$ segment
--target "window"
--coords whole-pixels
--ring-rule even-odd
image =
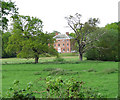
[[[64,40],[63,41],[64,43]]]
[[[69,46],[68,42],[67,45],[68,46]]]
[[[54,48],[56,45],[57,44],[54,44]]]
[[[63,46],[64,48],[64,43]]]
[[[68,47],[67,52],[69,52],[69,48]]]
[[[67,41],[69,41],[68,39]]]
[[[60,40],[57,41],[60,42]]]
[[[65,49],[63,49],[63,52],[65,52]]]
[[[60,46],[60,44],[57,45]]]

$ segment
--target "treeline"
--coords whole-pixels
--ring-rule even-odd
[[[88,50],[87,51],[85,55],[87,58],[87,60],[95,60],[110,61],[119,61],[118,50],[119,43],[118,40],[118,27],[119,29],[118,24],[119,26],[120,22],[114,22],[116,23],[107,24],[105,27],[97,29],[97,30],[92,33],[95,34],[102,34],[103,32],[106,33],[102,36],[101,37],[98,42],[94,42],[95,47]]]

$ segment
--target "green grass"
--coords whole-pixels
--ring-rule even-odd
[[[35,61],[35,59],[31,58],[30,59],[18,58],[3,58],[2,60],[2,64],[14,64],[27,63],[32,63],[30,62],[34,63]],[[39,63],[48,62],[52,62],[57,58],[55,57],[40,57],[39,59]],[[77,56],[63,56],[62,59],[63,57],[65,61],[71,61],[69,62],[73,61],[71,62],[75,61],[79,61],[79,57]],[[86,60],[85,56],[84,58],[83,56],[83,60]]]
[[[77,64],[72,64],[68,63],[64,64],[41,64],[42,63],[36,64],[15,64],[16,63],[27,62],[34,62],[34,59],[25,60],[25,59],[12,58],[10,59],[3,59],[4,66],[3,64],[2,67],[2,75],[3,79],[2,80],[3,96],[5,96],[5,94],[8,89],[8,88],[12,86],[14,80],[19,80],[21,85],[21,88],[25,87],[27,83],[32,82],[33,84],[33,91],[38,90],[36,91],[41,91],[45,89],[44,87],[45,83],[45,78],[50,75],[53,77],[57,77],[61,76],[63,79],[67,79],[73,77],[81,81],[85,82],[84,86],[88,87],[95,88],[102,94],[107,96],[109,98],[115,98],[118,94],[118,62],[112,62],[86,61],[81,62]],[[39,60],[41,62],[52,61],[56,58],[54,57],[41,57]],[[78,61],[78,57],[74,56],[75,57],[69,56],[71,57],[65,57],[63,58],[67,61]],[[8,63],[14,63],[14,64],[6,64]],[[36,96],[41,96],[39,95],[38,95]],[[7,63],[5,63],[6,61]]]

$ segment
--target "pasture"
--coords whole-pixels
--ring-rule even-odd
[[[57,77],[61,76],[63,80],[66,79],[68,79],[72,77],[78,80],[85,82],[84,86],[94,88],[98,90],[99,92],[100,93],[106,96],[108,97],[106,98],[114,98],[118,96],[118,62],[113,62],[105,61],[107,62],[99,61],[89,61],[85,60],[85,57],[83,62],[78,62],[78,56],[63,56],[66,62],[62,63],[59,63],[54,61],[55,57],[41,57],[39,60],[40,63],[36,64],[31,63],[29,62],[34,62],[34,59],[30,59],[26,60],[26,59],[15,58],[3,59],[2,62],[3,63],[2,68],[2,87],[3,97],[7,96],[6,95],[6,90],[7,92],[8,88],[12,86],[14,80],[19,80],[21,85],[20,84],[21,89],[25,87],[27,83],[32,82],[33,84],[33,91],[44,91],[45,83],[45,78],[49,76],[53,77]],[[39,98],[41,96],[37,94],[36,94]]]

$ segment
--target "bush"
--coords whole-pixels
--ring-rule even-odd
[[[33,85],[31,84],[33,83],[28,83],[26,88],[24,89],[20,89],[19,85],[20,85],[19,81],[17,81],[15,80],[13,84],[14,84],[13,87],[10,87],[7,92],[7,97],[9,98],[13,98],[15,100],[35,100],[35,96],[33,96],[33,93],[31,89]]]
[[[64,80],[60,77],[56,78],[51,78],[50,76],[45,79],[46,81],[46,86],[44,83],[45,91],[33,91],[32,89],[33,85],[31,83],[27,84],[27,87],[23,89],[20,89],[19,84],[20,84],[19,81],[15,81],[13,87],[9,88],[9,90],[7,92],[7,97],[11,98],[15,100],[34,100],[36,99],[34,95],[34,93],[38,93],[38,94],[43,96],[41,97],[48,98],[70,98],[68,99],[75,98],[93,98],[91,99],[96,98],[102,98],[103,96],[94,89],[90,88],[87,88],[83,86],[84,82],[75,80],[74,78]]]
[[[48,77],[46,80],[47,88],[46,86],[47,90],[48,98],[55,97],[55,98],[59,98],[63,97],[61,98],[66,98],[66,97],[70,99],[73,98],[99,98],[103,97],[102,95],[95,90],[90,88],[86,88],[83,86],[84,82],[80,81],[78,81],[72,78],[68,80],[65,80],[61,79],[61,77],[54,79],[56,78],[52,79],[51,77]]]

